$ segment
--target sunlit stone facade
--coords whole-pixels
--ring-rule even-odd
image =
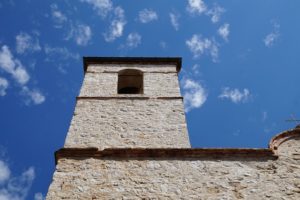
[[[273,138],[268,149],[191,149],[189,141],[182,99],[180,92],[177,75],[181,67],[181,58],[104,58],[86,57],[84,61],[85,76],[65,143],[64,147],[56,152],[56,169],[47,196],[47,200],[71,199],[201,199],[300,199],[300,129],[298,128],[285,132]]]

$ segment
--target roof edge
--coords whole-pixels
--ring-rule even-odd
[[[88,65],[93,64],[136,64],[134,63],[143,64],[175,64],[176,66],[177,72],[181,71],[182,59],[181,57],[83,57],[83,62],[84,72],[86,72],[87,68]]]
[[[269,148],[273,150],[275,152],[277,152],[278,147],[284,142],[295,137],[300,137],[300,126],[298,125],[293,129],[282,132],[276,135],[270,140],[269,144]]]
[[[57,165],[58,160],[62,158],[100,158],[105,159],[109,158],[126,159],[191,159],[237,159],[242,158],[249,159],[253,159],[274,160],[278,158],[271,149],[258,149],[254,148],[250,149],[242,148],[111,148],[100,150],[97,148],[62,148],[55,152],[55,161]]]

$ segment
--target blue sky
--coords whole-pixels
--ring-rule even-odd
[[[40,200],[44,198],[51,180],[54,169],[54,151],[62,147],[75,105],[75,98],[78,94],[83,78],[82,56],[178,56],[183,58],[183,66],[179,77],[182,94],[185,98],[185,106],[190,139],[193,147],[266,147],[271,137],[282,131],[296,126],[296,122],[286,122],[286,119],[299,119],[300,95],[299,85],[300,61],[300,23],[300,1],[269,0],[261,1],[257,0],[245,1],[159,0],[146,1],[136,0],[59,0],[55,1],[21,0],[1,0],[0,5],[0,128],[0,200],[10,199],[17,200],[29,199]]]

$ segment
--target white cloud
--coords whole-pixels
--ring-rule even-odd
[[[265,46],[269,47],[273,46],[274,42],[278,39],[279,35],[280,34],[276,33],[273,32],[269,34],[265,37],[264,41],[265,45]]]
[[[250,96],[250,91],[246,88],[241,91],[240,90],[235,88],[236,89],[230,89],[229,87],[225,87],[224,89],[223,87],[221,94],[220,93],[219,98],[224,99],[228,99],[232,101],[234,103],[238,103],[243,102],[243,103],[249,100]]]
[[[71,59],[78,60],[80,58],[79,54],[70,52],[66,47],[52,47],[48,45],[45,45],[44,50],[47,56],[46,61],[52,61],[63,60],[67,60]]]
[[[221,7],[220,6],[215,4],[213,8],[208,10],[207,10],[206,14],[211,17],[211,20],[213,23],[217,23],[220,19],[221,15],[225,12],[225,9]]]
[[[55,27],[58,28],[62,28],[64,23],[68,21],[67,17],[59,10],[57,4],[53,4],[49,7],[51,7],[51,15],[53,20],[55,24],[54,28]]]
[[[218,56],[218,45],[214,39],[203,38],[201,37],[203,36],[194,34],[191,39],[187,40],[186,43],[186,44],[190,50],[193,54],[194,58],[197,58],[204,54],[209,54],[212,58],[213,62],[217,62]]]
[[[128,36],[126,41],[126,45],[131,48],[136,48],[140,43],[141,45],[141,35],[135,32],[131,33]]]
[[[23,172],[21,176],[15,177],[16,176],[11,176],[11,171],[8,166],[4,161],[0,160],[0,174],[3,173],[3,178],[1,183],[1,179],[0,182],[1,186],[0,193],[0,200],[25,200],[27,196],[29,190],[35,177],[35,171],[33,167],[31,167],[27,170]]]
[[[277,39],[278,41],[278,39],[280,35],[280,30],[279,32],[280,26],[278,23],[274,22],[272,22],[273,26],[273,31],[266,36],[263,41],[266,47],[272,47],[274,44]]]
[[[116,38],[121,37],[123,33],[124,27],[126,23],[124,12],[124,10],[120,7],[116,7],[114,10],[114,19],[112,20],[108,31],[104,33],[104,37],[105,41],[109,42],[113,42]]]
[[[207,93],[200,83],[198,83],[195,81],[191,79],[183,79],[181,82],[182,85],[184,90],[183,94],[184,98],[185,111],[188,112],[193,109],[201,107],[205,102],[207,99]]]
[[[22,94],[25,94],[30,97],[31,101],[35,104],[40,104],[44,102],[45,98],[37,89],[33,90],[28,89],[26,85],[30,78],[30,77],[26,70],[20,61],[14,58],[9,49],[5,44],[1,49],[0,52],[0,69],[1,69],[10,74],[11,74],[14,79],[19,83],[22,88]],[[5,96],[5,90],[8,86],[8,82],[4,79],[0,79],[1,80],[0,85],[0,90],[1,96]],[[26,88],[25,90],[23,89]]]
[[[113,9],[113,5],[111,0],[81,0],[81,2],[85,2],[93,6],[93,9],[97,11],[98,15],[99,15],[104,18],[105,17],[106,17],[109,12]]]
[[[179,21],[178,23],[180,16],[178,13],[169,13],[170,20],[172,25],[176,31],[179,30]]]
[[[210,17],[211,17],[211,21],[214,23],[217,23],[220,19],[221,15],[225,12],[225,9],[216,4],[210,9],[207,7],[203,0],[188,0],[187,11],[192,14],[197,14],[199,15],[204,14]]]
[[[82,24],[78,24],[76,27],[72,27],[69,34],[66,39],[67,40],[71,39],[72,38],[74,39],[77,45],[82,46],[86,46],[91,39],[92,35],[92,33],[91,28],[87,25]]]
[[[229,27],[231,26],[227,23],[223,24],[218,30],[218,34],[226,41],[228,41],[228,37],[230,32]]]
[[[25,100],[26,105],[30,105],[32,103],[36,105],[43,103],[46,99],[44,95],[37,89],[30,90],[28,87],[24,86],[22,89],[21,94],[27,97]]]
[[[16,49],[17,53],[22,54],[26,52],[33,52],[40,51],[41,49],[39,42],[37,38],[34,38],[28,34],[23,32],[22,32],[16,36]]]
[[[165,50],[166,48],[167,50],[168,46],[166,42],[164,41],[160,41],[160,43],[159,44],[161,48]]]
[[[264,111],[262,113],[262,120],[263,122],[267,120],[268,116],[268,112]]]
[[[25,68],[23,67],[17,67],[15,70],[13,75],[16,80],[21,84],[26,84],[30,78],[30,77]],[[21,66],[21,62],[19,65]]]
[[[199,14],[199,15],[205,12],[206,10],[207,12],[207,7],[204,2],[203,0],[188,0],[188,4],[187,9],[190,13],[195,14]]]
[[[0,161],[0,185],[2,185],[5,181],[9,179],[10,175],[10,173],[11,173],[9,168],[6,163],[1,160]]]
[[[120,45],[120,49],[132,49],[138,47],[141,43],[142,37],[139,33],[135,32],[130,33],[127,37],[126,42],[127,43]]]
[[[35,193],[34,198],[34,200],[45,200],[45,198],[42,193]]]
[[[30,77],[26,70],[23,66],[19,60],[15,59],[14,58],[9,49],[5,44],[1,49],[0,52],[0,68],[1,68],[8,73],[10,73],[17,82],[22,85],[26,84],[29,81]]]
[[[195,74],[199,74],[200,72],[199,71],[200,65],[198,64],[194,64],[192,67],[192,72]]]
[[[90,27],[86,25],[80,25],[79,27],[78,25],[78,30],[76,39],[76,43],[79,45],[83,46],[87,44],[91,38],[92,34]]]
[[[0,77],[0,96],[5,96],[6,94],[6,89],[7,89],[9,85],[9,81],[8,83],[7,79]],[[0,172],[0,184],[1,182],[1,170]]]
[[[58,11],[58,7],[56,4],[52,4],[51,7],[52,13],[52,17],[55,23],[55,25],[54,27],[58,28],[62,28],[62,27],[67,25],[71,28],[69,28],[69,32],[65,39],[68,40],[73,39],[76,43],[77,45],[81,46],[85,46],[88,44],[92,37],[92,31],[90,27],[90,26],[83,24],[76,24],[74,27],[71,19],[68,24],[64,24],[69,21],[68,20],[66,16],[59,10]]]
[[[150,22],[158,19],[158,16],[156,12],[150,9],[144,9],[140,11],[139,14],[139,21],[143,23],[148,23]]]

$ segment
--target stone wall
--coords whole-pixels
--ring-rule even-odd
[[[78,101],[65,143],[65,147],[96,147],[100,149],[108,148],[137,147],[160,148],[190,147],[184,113],[182,99],[110,99],[100,100],[84,99]]]
[[[111,148],[115,147],[120,148],[125,147],[172,148],[182,147],[180,148],[190,147],[186,124],[182,98],[180,94],[176,65],[153,65],[149,64],[145,65],[125,64],[104,64],[100,65],[89,65],[85,74],[83,85],[79,96],[64,147],[96,147],[100,149]],[[138,69],[143,72],[144,94],[117,94],[118,76],[118,72],[124,69]]]
[[[300,199],[300,160],[284,156],[274,160],[269,157],[264,156],[252,158],[246,156],[242,157],[226,156],[217,159],[210,155],[203,158],[170,158],[166,159],[160,158],[136,158],[128,159],[109,157],[111,158],[63,158],[59,159],[53,182],[49,190],[47,200],[68,199],[197,199],[210,200],[221,199],[225,200],[238,199],[261,200],[261,199],[284,200],[292,199],[296,200]],[[289,148],[288,151],[294,151]]]
[[[130,64],[103,64],[99,65],[91,64],[87,68],[83,85],[78,98],[75,110],[64,147],[70,153],[56,158],[57,162],[56,169],[47,196],[47,200],[76,199],[190,199],[216,200],[245,199],[253,200],[270,199],[275,200],[300,199],[300,142],[299,138],[300,130],[291,131],[275,137],[271,142],[270,149],[256,149],[232,150],[220,149],[215,151],[190,149],[182,100],[179,89],[176,65]],[[143,70],[144,84],[144,94],[126,95],[117,94],[118,71],[129,68]],[[144,156],[138,156],[122,149],[117,148],[127,148],[133,152],[143,147],[148,154]],[[186,152],[203,152],[197,157],[192,156]],[[77,152],[81,152],[79,157],[72,154],[72,147]],[[115,154],[106,154],[109,147],[111,152],[118,152]],[[167,152],[180,152],[171,156]],[[275,161],[276,155],[280,156]]]
[[[180,93],[177,73],[175,65],[127,65],[94,65],[88,66],[87,70],[85,74],[84,81],[80,92],[80,96],[86,96],[90,97],[101,96],[127,96],[117,94],[118,72],[124,69],[137,69],[143,71],[144,81],[144,95],[129,95],[132,96],[142,96],[157,97],[159,96],[164,97],[168,97],[181,96]]]

